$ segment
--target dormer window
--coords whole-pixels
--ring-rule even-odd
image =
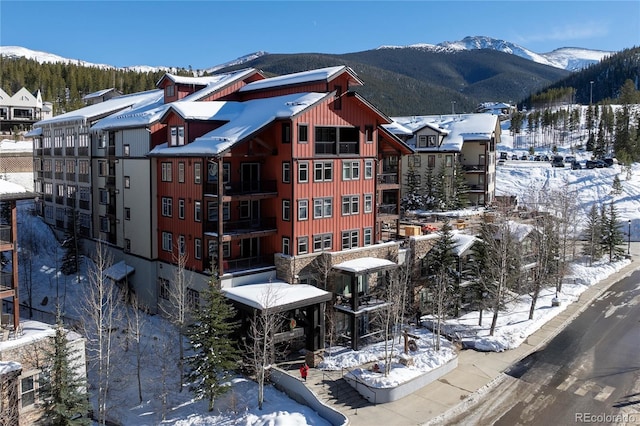
[[[419,135],[418,138],[417,148],[435,147],[437,146],[436,141],[436,136],[434,135]]]
[[[181,146],[185,144],[184,137],[184,126],[172,126],[170,129],[170,146]]]
[[[175,85],[172,84],[165,87],[165,97],[174,97],[175,95]]]

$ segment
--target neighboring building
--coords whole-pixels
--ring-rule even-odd
[[[95,92],[86,95],[82,97],[82,99],[86,105],[92,105],[106,101],[115,97],[121,96],[124,94],[114,88],[108,88],[110,89],[105,89]]]
[[[394,117],[394,124],[386,128],[401,138],[416,151],[414,155],[403,157],[403,170],[408,170],[410,164],[415,172],[415,177],[419,186],[429,168],[436,174],[442,170],[445,177],[445,187],[452,191],[456,170],[456,163],[460,164],[465,174],[465,181],[468,187],[467,198],[472,206],[487,206],[493,204],[495,197],[495,189],[496,145],[500,143],[501,129],[498,117],[490,114],[462,114],[460,115],[446,115]],[[402,179],[404,196],[407,190],[406,174]]]
[[[24,88],[22,88],[12,96],[8,95],[4,90],[0,89],[0,131],[5,132],[11,132],[16,128],[20,130],[28,130],[35,122],[52,117],[53,108],[51,102],[43,102],[39,89],[34,95]]]
[[[46,356],[46,351],[51,343],[50,338],[56,332],[51,326],[30,320],[21,320],[19,313],[18,256],[17,252],[18,240],[17,201],[34,199],[35,194],[29,192],[20,186],[0,179],[0,202],[9,204],[11,212],[10,223],[0,223],[0,252],[11,260],[11,273],[0,272],[0,297],[2,301],[0,317],[0,425],[31,425],[36,423],[43,413],[40,389],[46,385],[46,377],[41,375],[43,366],[42,361]],[[86,378],[85,341],[78,333],[68,333],[68,344],[72,352],[81,356],[74,368],[76,373]]]

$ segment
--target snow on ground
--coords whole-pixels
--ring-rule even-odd
[[[233,380],[231,392],[217,400],[213,412],[207,412],[206,403],[194,400],[186,388],[181,393],[175,371],[176,343],[171,340],[170,326],[160,316],[147,316],[143,326],[142,350],[145,357],[142,372],[142,403],[138,402],[134,351],[125,351],[124,344],[115,358],[119,360],[109,408],[110,416],[127,425],[149,425],[166,424],[184,426],[216,424],[226,426],[254,425],[295,426],[329,424],[309,408],[290,399],[270,385],[265,388],[265,403],[262,412],[257,407],[257,385],[239,376]],[[628,220],[632,221],[632,240],[637,242],[640,232],[640,165],[634,164],[630,180],[620,166],[610,168],[577,170],[553,168],[547,162],[509,161],[497,167],[497,193],[504,195],[536,194],[545,188],[566,185],[576,190],[585,215],[592,203],[615,202],[623,225]],[[483,313],[483,326],[477,326],[479,312],[471,312],[446,324],[465,338],[474,339],[476,345],[483,350],[500,351],[517,347],[532,333],[573,301],[589,286],[605,278],[626,264],[628,259],[613,264],[603,261],[589,266],[579,257],[563,281],[562,291],[558,296],[561,306],[551,307],[551,300],[555,295],[555,289],[546,289],[542,292],[533,320],[528,320],[529,301],[527,296],[512,301],[501,313],[495,335],[488,337],[489,311]],[[58,272],[62,251],[50,230],[36,217],[28,214],[29,202],[20,202],[19,226],[22,250],[27,239],[38,242],[33,245],[33,305],[42,310],[53,310],[56,293],[64,305],[65,314],[73,318],[80,318],[78,307],[82,288],[87,279],[85,261],[77,281],[74,277],[66,277]],[[392,386],[443,364],[456,354],[454,346],[445,340],[439,353],[433,349],[434,336],[424,328],[410,330],[419,335],[418,351],[411,354],[416,365],[408,367],[394,362],[391,374],[385,378],[359,366],[377,361],[383,369],[384,348],[382,343],[367,346],[358,351],[333,347],[321,367],[332,370],[350,370],[362,380],[379,387]],[[7,179],[32,191],[32,174],[23,173],[7,175]],[[521,153],[524,149],[514,149],[508,130],[503,130],[502,142],[496,150]],[[614,174],[619,174],[623,189],[619,196],[611,193]],[[403,350],[403,344],[396,341],[394,351],[399,355]],[[589,153],[576,152],[576,157],[583,160],[589,158]],[[167,371],[167,380],[161,380],[163,369]],[[560,148],[560,153],[569,154],[569,149]],[[164,392],[167,400],[165,409],[162,403]],[[89,367],[90,379],[96,375]],[[46,296],[49,300],[45,307],[42,302]],[[23,288],[21,292],[23,301],[26,293]],[[124,341],[124,333],[117,338]]]

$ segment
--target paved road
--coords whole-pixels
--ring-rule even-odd
[[[468,407],[467,411],[450,420],[447,424],[488,425],[566,425],[580,423],[614,424],[627,425],[640,423],[640,270],[613,285],[549,343],[547,347],[531,354],[507,370],[504,382],[491,392],[476,405]]]

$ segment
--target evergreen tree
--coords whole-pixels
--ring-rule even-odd
[[[66,275],[78,273],[81,254],[81,244],[77,234],[78,219],[76,211],[69,216],[70,223],[65,233],[65,238],[62,243],[61,246],[64,251],[61,268],[61,272]]]
[[[406,176],[407,186],[407,190],[402,200],[402,205],[405,211],[418,210],[424,208],[420,191],[420,175],[416,173],[416,170],[411,157],[409,157],[409,161],[408,170]]]
[[[614,177],[612,188],[612,194],[616,195],[620,195],[622,192],[622,186],[621,181],[618,175],[616,174]]]
[[[45,371],[41,388],[43,395],[46,424],[58,426],[87,425],[92,424],[87,416],[89,405],[86,380],[73,369],[80,361],[80,356],[71,352],[68,346],[67,333],[63,326],[59,306],[57,312],[57,323],[55,329],[55,334],[52,338],[52,348],[48,355],[51,363]]]
[[[447,189],[445,169],[443,165],[439,170],[435,177],[433,188],[434,202],[434,209],[441,211],[448,209],[449,201],[448,193]]]
[[[434,172],[433,167],[428,167],[425,171],[423,189],[424,189],[423,198],[423,205],[426,210],[434,210],[436,205],[436,193]]]
[[[194,354],[188,358],[187,362],[191,369],[186,378],[191,382],[192,389],[197,399],[206,399],[208,403],[208,410],[212,411],[214,406],[215,398],[225,393],[228,389],[227,381],[239,358],[239,352],[231,336],[238,326],[233,320],[236,311],[227,301],[219,289],[219,280],[213,272],[204,295],[204,304],[194,312],[195,322],[187,334]]]
[[[593,150],[593,156],[598,159],[604,158],[606,153],[606,147],[604,135],[604,128],[603,121],[601,120],[598,127],[598,131],[594,149]]]
[[[468,193],[469,189],[465,176],[465,171],[460,160],[455,162],[454,179],[454,199],[453,197],[451,208],[458,210],[467,207],[469,203],[468,197]]]
[[[586,242],[583,249],[583,254],[589,257],[591,266],[593,260],[599,258],[602,254],[600,246],[602,231],[602,221],[596,204],[593,204],[586,218],[586,222],[584,230],[585,238]]]
[[[613,202],[609,204],[608,214],[603,206],[601,221],[602,225],[601,246],[603,251],[608,254],[609,262],[620,259],[624,256],[624,250],[618,246],[624,244],[624,237],[623,233],[619,228],[618,219],[618,215]]]

